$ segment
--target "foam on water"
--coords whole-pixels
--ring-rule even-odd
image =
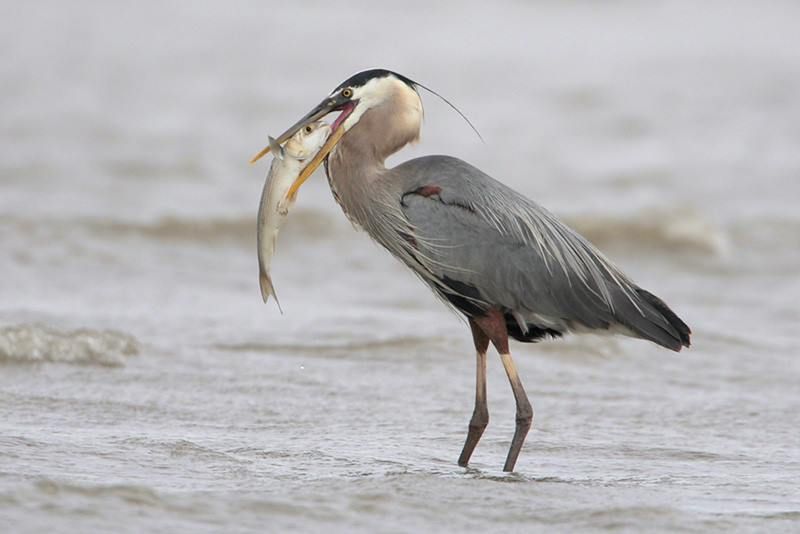
[[[0,327],[0,363],[30,363],[53,362],[87,365],[114,366],[123,366],[128,358],[139,353],[139,342],[132,336],[118,331],[83,329],[62,332],[40,324],[22,324]]]

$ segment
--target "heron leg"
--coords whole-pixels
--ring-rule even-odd
[[[469,426],[467,438],[458,461],[458,465],[464,467],[468,465],[471,456],[488,423],[489,417],[486,390],[486,355],[490,339],[471,317],[469,321],[477,356],[475,405],[473,413]]]
[[[517,368],[509,352],[501,353],[501,358],[512,388],[516,403],[516,424],[515,431],[506,461],[503,470],[507,472],[512,472],[525,439],[532,424],[533,416],[533,410],[518,374]]]
[[[508,342],[508,335],[504,315],[498,310],[492,309],[483,317],[476,319],[475,322],[490,340],[500,354],[502,362],[510,383],[516,401],[516,424],[515,431],[503,470],[507,472],[512,472],[533,420],[533,410],[521,381],[515,364],[510,354]]]

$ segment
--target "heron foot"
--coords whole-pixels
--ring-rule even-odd
[[[467,438],[458,461],[458,465],[465,468],[468,464],[472,454],[486,427],[488,423],[488,412],[481,414],[475,413],[472,419],[469,426]]]
[[[515,431],[503,470],[505,472],[513,472],[518,457],[521,451],[522,446],[529,431],[532,425],[533,414],[529,404],[528,407],[528,412],[522,416],[517,416]]]

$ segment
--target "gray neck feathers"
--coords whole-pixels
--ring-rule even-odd
[[[327,173],[331,188],[338,202],[348,217],[378,239],[370,227],[389,210],[397,210],[397,190],[402,186],[391,180],[391,172],[385,168],[385,159],[419,137],[419,118],[409,117],[407,111],[399,107],[397,99],[391,99],[386,102],[365,112],[359,121],[343,137],[328,159]]]
[[[328,159],[327,173],[332,192],[348,218],[396,256],[409,265],[419,262],[409,248],[408,238],[415,234],[401,210],[400,202],[404,185],[403,181],[384,165],[386,158],[419,136],[420,115],[397,115],[398,111],[392,105],[384,104],[364,113],[360,121],[347,132]]]

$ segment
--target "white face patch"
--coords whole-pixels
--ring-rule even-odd
[[[421,101],[417,93],[405,83],[393,76],[389,75],[381,78],[373,78],[361,87],[352,88],[353,92],[353,99],[358,101],[356,108],[346,119],[342,125],[347,131],[357,123],[366,111],[382,104],[391,99],[402,100],[404,104],[402,108],[410,111],[415,116],[408,118],[421,123],[422,113],[422,106]]]

